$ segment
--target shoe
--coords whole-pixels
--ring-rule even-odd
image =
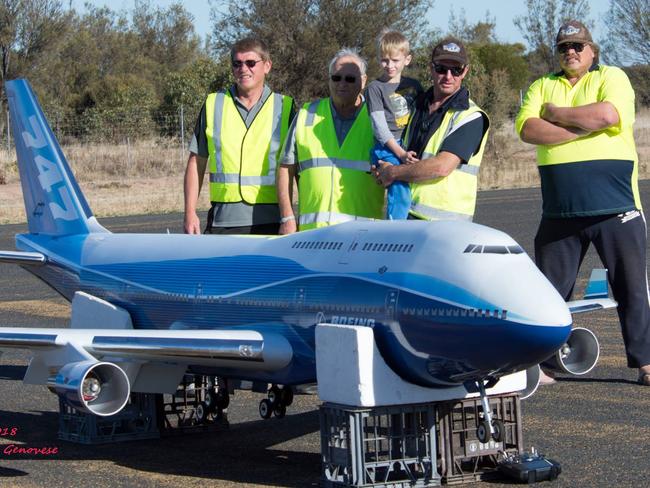
[[[548,371],[540,370],[540,374],[539,383],[540,386],[546,386],[551,385],[557,383],[552,372]]]
[[[638,381],[639,384],[645,386],[650,386],[650,371],[648,371],[648,367],[647,366],[639,370],[639,374]]]

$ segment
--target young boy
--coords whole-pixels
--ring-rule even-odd
[[[369,84],[366,91],[366,97],[376,143],[371,153],[372,164],[376,165],[379,159],[396,165],[407,161],[408,153],[401,146],[402,133],[408,122],[414,100],[423,90],[419,82],[413,78],[402,77],[402,71],[411,61],[409,42],[400,32],[385,30],[378,38],[377,47],[380,64],[383,70],[382,76]],[[411,201],[410,188],[407,182],[396,181],[389,186],[387,197],[387,219],[407,219]]]

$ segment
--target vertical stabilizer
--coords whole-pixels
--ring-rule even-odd
[[[6,88],[19,170],[25,204],[28,227],[31,234],[63,235],[82,234],[93,232],[107,232],[96,221],[83,195],[29,84],[26,80],[20,79],[6,82]]]

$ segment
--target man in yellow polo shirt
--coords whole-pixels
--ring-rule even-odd
[[[286,234],[354,220],[367,219],[381,219],[385,191],[375,183],[370,173],[370,151],[374,143],[370,118],[362,94],[366,80],[366,63],[354,49],[341,49],[329,64],[329,85],[330,97],[305,104],[292,123],[281,157],[282,164],[278,172],[277,190],[281,216],[280,234]],[[293,180],[298,175],[299,203],[298,223],[293,213],[292,200]]]
[[[272,66],[267,46],[259,39],[245,38],[232,45],[231,52],[232,73],[236,83],[229,89],[209,94],[199,114],[190,148],[184,183],[185,195],[184,231],[194,235],[202,232],[196,210],[197,202],[206,166],[209,170],[210,180],[209,184],[211,205],[205,232],[223,234],[277,234],[279,226],[279,213],[275,188],[276,173],[279,151],[286,136],[293,113],[292,98],[272,92],[264,81]]]
[[[640,384],[650,386],[650,309],[646,271],[646,223],[642,212],[638,186],[638,159],[633,138],[634,108],[634,93],[626,74],[618,68],[598,64],[598,50],[587,28],[580,22],[573,20],[562,25],[556,37],[556,49],[561,71],[536,80],[529,89],[516,121],[516,128],[523,141],[536,145],[543,201],[543,214],[535,240],[535,256],[537,265],[565,299],[569,299],[573,291],[579,267],[591,242],[608,271],[608,278],[616,300],[626,349],[628,368],[638,368]]]

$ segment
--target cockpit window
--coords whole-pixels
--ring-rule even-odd
[[[524,252],[522,248],[518,245],[507,246],[489,245],[470,244],[465,248],[464,253],[491,254],[520,254]]]

